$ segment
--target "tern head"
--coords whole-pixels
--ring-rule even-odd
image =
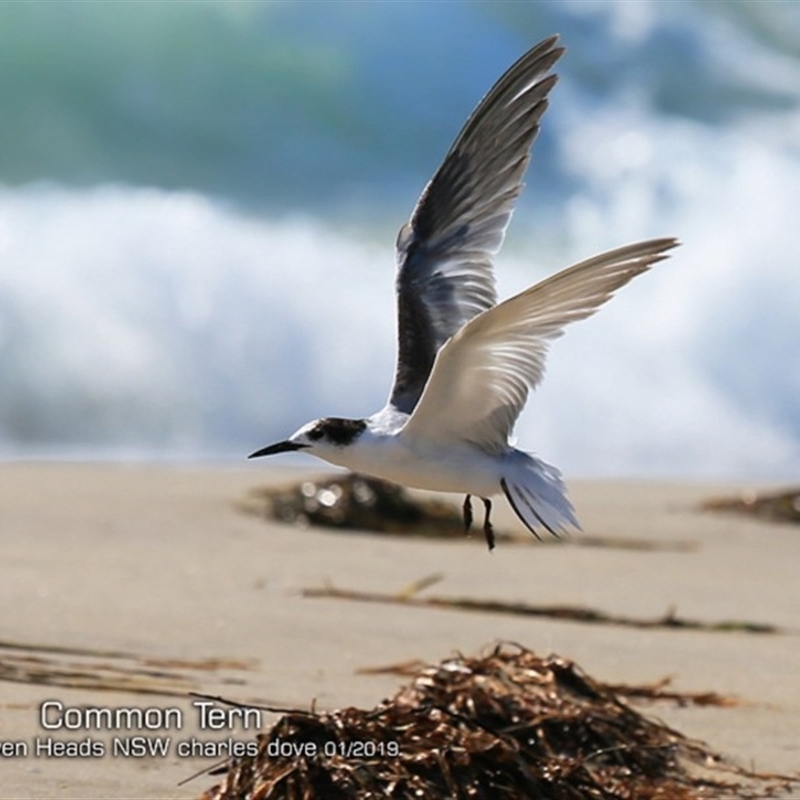
[[[315,420],[304,425],[287,439],[262,448],[251,454],[249,458],[261,457],[280,453],[306,449],[313,454],[324,458],[333,451],[341,449],[353,443],[366,428],[367,424],[366,420],[360,419],[349,419],[333,417],[328,417]]]

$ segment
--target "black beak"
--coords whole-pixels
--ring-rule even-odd
[[[279,442],[263,448],[254,452],[247,457],[249,458],[254,458],[286,452],[295,451],[306,447],[309,445],[295,443],[287,440],[285,441]]]

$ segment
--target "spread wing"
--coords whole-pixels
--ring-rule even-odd
[[[410,414],[421,395],[439,348],[471,318],[497,303],[491,257],[500,249],[530,158],[530,150],[539,128],[539,121],[547,106],[547,95],[556,82],[556,76],[548,73],[563,51],[554,35],[527,52],[505,73],[476,108],[418,202],[410,220],[399,232],[397,244],[398,274],[397,279],[399,351],[394,385],[388,402],[398,410]]]
[[[531,389],[542,379],[549,341],[561,335],[568,323],[588,317],[612,296],[613,292],[666,256],[665,252],[679,243],[674,239],[659,239],[634,244],[605,253],[568,268],[473,318],[440,349],[422,396],[402,431],[404,435],[442,442],[469,441],[488,451],[499,453],[508,446],[508,438]]]

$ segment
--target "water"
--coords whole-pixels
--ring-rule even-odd
[[[794,479],[800,470],[799,225],[800,187],[800,11],[789,3],[494,3],[260,4],[1,4],[0,10],[0,452],[7,456],[237,458],[322,414],[358,416],[378,409],[388,393],[394,361],[393,240],[423,186],[478,98],[516,57],[541,37],[558,30],[568,47],[527,180],[528,187],[497,265],[501,297],[598,250],[651,236],[676,235],[685,243],[673,258],[637,280],[589,321],[577,324],[553,346],[547,375],[517,427],[518,443],[573,474]]]

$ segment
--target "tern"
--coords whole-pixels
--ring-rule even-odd
[[[473,524],[471,497],[482,498],[485,511],[483,529],[490,552],[496,543],[491,522],[492,497],[502,492],[523,524],[537,537],[542,530],[554,534],[580,527],[559,470],[512,446],[509,437],[531,390],[540,382],[550,341],[561,335],[566,324],[589,317],[619,288],[666,257],[665,252],[679,243],[670,237],[628,245],[582,261],[498,304],[491,258],[500,250],[529,162],[531,149],[557,76],[550,71],[564,51],[554,35],[532,48],[508,69],[475,109],[418,201],[409,222],[400,229],[396,244],[397,267],[398,349],[394,382],[386,407],[366,419],[321,418],[305,424],[287,439],[251,453],[250,458],[303,450],[333,464],[409,487],[466,494],[462,509],[466,531]]]

